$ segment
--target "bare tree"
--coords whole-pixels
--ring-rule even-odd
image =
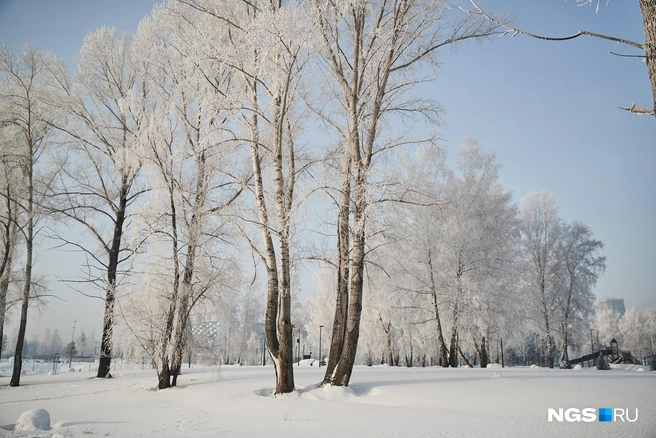
[[[656,116],[656,3],[652,0],[639,0],[642,17],[645,39],[644,45],[639,43],[622,38],[582,30],[570,35],[559,37],[537,35],[510,25],[487,14],[474,0],[470,0],[475,9],[471,14],[479,15],[500,26],[507,29],[506,33],[521,34],[538,39],[550,41],[568,41],[582,36],[586,36],[608,40],[633,47],[643,51],[645,55],[628,55],[609,52],[614,55],[625,57],[643,58],[646,64],[653,97],[652,108],[637,108],[635,103],[628,107],[617,107],[638,114],[644,114]],[[602,0],[575,0],[579,5],[596,3],[597,12]]]
[[[352,0],[338,3],[316,1],[313,3],[316,26],[319,32],[320,52],[328,81],[328,88],[334,95],[333,105],[328,105],[323,113],[325,119],[339,132],[340,143],[344,145],[342,157],[342,182],[339,194],[337,229],[338,249],[336,305],[329,359],[323,384],[348,385],[356,356],[362,307],[362,296],[366,248],[366,220],[369,201],[368,179],[374,155],[390,148],[380,144],[379,137],[382,120],[393,115],[425,116],[430,121],[436,121],[440,106],[427,99],[409,99],[405,93],[422,80],[415,73],[420,64],[436,65],[436,52],[440,47],[453,46],[467,39],[479,39],[493,34],[498,26],[474,16],[465,16],[461,19],[451,19],[447,2],[429,0],[368,1]],[[351,215],[352,211],[352,236],[350,232]]]
[[[17,146],[11,160],[20,170],[22,186],[20,199],[14,199],[14,208],[18,209],[22,219],[18,228],[25,243],[25,260],[21,298],[21,307],[20,318],[13,370],[10,386],[19,386],[21,374],[23,351],[27,321],[27,314],[33,287],[34,245],[39,230],[36,226],[45,213],[42,207],[44,188],[49,182],[40,179],[39,164],[45,159],[44,152],[49,143],[51,136],[50,125],[54,116],[52,110],[45,103],[47,99],[47,91],[44,86],[46,55],[30,45],[26,45],[20,55],[16,55],[4,44],[0,49],[0,104],[3,108],[0,112],[0,125],[15,130]]]
[[[307,37],[309,30],[299,2],[288,2],[283,6],[281,1],[241,2],[232,9],[225,5],[221,10],[204,8],[218,20],[214,23],[224,27],[229,23],[230,40],[224,57],[240,82],[232,91],[237,103],[234,120],[239,127],[238,141],[247,145],[250,153],[253,186],[247,186],[253,196],[257,218],[252,221],[259,230],[264,250],[258,248],[254,240],[245,231],[242,220],[234,222],[266,269],[267,277],[267,296],[265,312],[265,329],[266,347],[273,361],[276,374],[275,394],[292,392],[294,388],[293,365],[293,343],[291,315],[292,291],[292,259],[291,254],[292,229],[298,204],[296,193],[298,179],[308,167],[301,164],[297,141],[298,133],[295,110],[302,88],[302,75],[306,69],[308,56]],[[200,7],[197,2],[189,1],[195,7]]]
[[[593,314],[595,297],[592,290],[599,276],[605,269],[605,257],[598,255],[603,248],[603,243],[593,239],[592,231],[585,225],[579,222],[575,222],[565,227],[563,232],[564,236],[560,243],[560,250],[563,261],[561,277],[564,283],[559,298],[559,312],[561,320],[562,352],[562,360],[565,366],[569,366],[568,345],[571,326],[578,322],[583,322],[586,329]]]
[[[5,152],[0,158],[0,193],[0,227],[1,231],[0,244],[0,355],[1,357],[3,347],[5,315],[7,311],[8,295],[18,237],[18,210],[16,189],[19,185],[20,176],[16,167],[11,164],[16,160],[12,156],[14,136],[10,134],[11,126],[0,127],[0,144]]]
[[[50,104],[64,107],[67,119],[53,125],[60,133],[71,157],[61,157],[62,170],[59,187],[53,195],[58,202],[55,211],[66,220],[75,222],[90,235],[94,244],[60,238],[64,243],[84,253],[88,260],[86,278],[78,282],[92,285],[103,291],[105,304],[99,366],[97,378],[108,377],[112,355],[112,336],[116,291],[120,277],[128,271],[123,267],[133,254],[133,250],[126,246],[123,238],[129,223],[130,207],[145,190],[136,182],[141,169],[141,162],[136,151],[147,116],[144,99],[148,92],[143,78],[144,62],[135,56],[131,34],[104,27],[85,38],[77,64],[77,70],[73,79],[68,73],[65,65],[61,62],[50,64],[52,84],[57,91],[57,99]]]
[[[528,313],[545,335],[548,356],[547,361],[549,368],[553,368],[553,341],[552,334],[556,310],[559,304],[559,289],[561,285],[558,278],[563,262],[558,250],[562,236],[562,224],[558,214],[558,208],[552,195],[545,192],[533,192],[520,200],[520,228],[522,236],[521,243],[525,266],[524,283],[528,308]]]

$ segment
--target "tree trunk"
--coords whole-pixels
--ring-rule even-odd
[[[189,222],[190,234],[189,241],[187,245],[187,253],[182,278],[182,286],[181,293],[179,297],[177,325],[175,329],[175,336],[173,344],[173,352],[171,372],[173,378],[172,382],[172,386],[177,386],[177,378],[181,370],[183,357],[184,341],[184,337],[187,332],[188,319],[191,311],[192,283],[194,272],[196,252],[200,235],[202,231],[202,221],[201,212],[204,208],[208,189],[206,181],[206,162],[204,154],[201,152],[196,159],[197,172],[196,193],[194,201],[194,212]],[[200,139],[198,136],[196,142],[200,144]]]
[[[458,345],[457,350],[458,353],[461,358],[466,366],[471,367],[472,367],[471,363],[469,361],[462,351],[460,345]],[[456,367],[457,365],[457,359],[456,361]]]
[[[430,272],[431,294],[433,301],[433,308],[438,338],[438,343],[441,359],[441,366],[446,369],[449,365],[448,360],[448,351],[445,342],[439,312],[437,294],[437,289],[433,271],[432,254],[430,248],[428,251],[428,264]]]
[[[568,332],[567,323],[563,323],[562,326],[563,348],[563,352],[562,361],[567,362],[569,362],[568,351]]]
[[[405,355],[406,367],[413,367],[413,348],[411,344],[410,348],[410,352],[409,357],[407,354]]]
[[[481,368],[486,368],[489,363],[489,357],[487,349],[486,339],[484,335],[483,337],[482,335],[480,352],[479,356],[480,364]]]
[[[27,232],[25,238],[26,253],[22,295],[21,296],[21,312],[18,335],[14,357],[13,370],[10,386],[15,387],[20,385],[20,380],[22,368],[22,354],[26,330],[29,302],[31,287],[31,275],[33,263],[34,221],[34,154],[34,146],[30,138],[28,138],[28,144],[30,147],[30,152],[28,156],[28,163],[27,172],[28,182],[27,225]]]
[[[160,365],[160,369],[158,371],[158,389],[165,389],[170,387],[171,375],[168,360],[166,362]]]
[[[331,383],[334,371],[341,356],[345,333],[349,299],[348,287],[349,283],[349,248],[350,244],[349,233],[349,217],[351,186],[351,161],[349,148],[345,147],[342,177],[337,229],[338,245],[337,283],[336,300],[331,342],[329,357],[322,385]]]
[[[390,366],[394,366],[394,360],[392,342],[391,328],[391,324],[388,323],[387,330],[386,329],[387,339],[387,347],[388,363]]]
[[[452,314],[452,326],[450,343],[448,361],[448,365],[451,367],[457,367],[458,333],[457,332],[458,310],[458,304],[456,301]]]
[[[3,260],[0,269],[0,357],[2,357],[4,333],[4,325],[7,302],[7,296],[12,269],[13,263],[13,258],[17,237],[17,227],[15,214],[8,189],[6,198],[8,222],[5,226],[5,244]]]
[[[255,185],[256,206],[260,222],[260,228],[265,247],[264,261],[267,273],[267,297],[265,315],[265,334],[266,346],[274,365],[276,376],[275,394],[288,393],[294,391],[293,360],[293,346],[291,316],[291,305],[289,265],[289,211],[286,207],[289,199],[291,203],[292,192],[285,193],[284,181],[282,169],[282,140],[280,130],[274,129],[273,153],[274,169],[274,181],[278,213],[279,241],[281,264],[279,274],[274,243],[271,235],[263,182],[263,175],[259,150],[259,136],[257,115],[254,111],[251,122],[251,155]],[[274,128],[282,123],[280,109],[281,101],[279,96],[275,101]],[[251,83],[254,108],[257,108],[256,84]]]
[[[129,183],[127,177],[123,176],[119,199],[119,203],[114,224],[114,229],[112,243],[109,254],[109,261],[107,267],[107,282],[103,326],[103,331],[101,341],[99,364],[97,378],[104,378],[108,376],[110,371],[112,354],[112,341],[114,322],[114,312],[115,296],[117,281],[117,272],[119,261],[121,246],[121,242],[127,207],[127,199],[129,191]]]
[[[649,77],[653,96],[653,104],[654,116],[656,116],[656,2],[653,0],[639,0],[643,23],[645,38],[644,49]]]
[[[342,353],[331,383],[338,386],[348,386],[356,357],[362,308],[362,301],[364,278],[365,238],[366,181],[365,172],[360,162],[356,160],[355,177],[354,230],[352,257],[352,265],[350,283],[350,293],[345,337]]]
[[[547,364],[549,368],[553,368],[552,340],[551,337],[548,317],[545,322],[546,328],[546,333],[547,353],[548,357],[547,358]]]

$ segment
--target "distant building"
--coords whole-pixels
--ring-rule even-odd
[[[193,338],[197,340],[206,339],[209,345],[213,344],[216,340],[219,324],[217,321],[207,321],[192,325],[192,334]]]
[[[622,316],[625,314],[625,310],[624,299],[611,297],[605,297],[607,298],[600,299],[598,303],[598,308],[601,312],[601,310],[611,310],[612,314]]]

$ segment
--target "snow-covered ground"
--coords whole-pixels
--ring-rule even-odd
[[[60,364],[58,375],[48,375],[51,364],[34,365],[26,364],[27,374],[22,377],[20,388],[9,388],[10,364],[3,362],[0,366],[0,436],[78,437],[97,436],[120,437],[207,437],[228,436],[251,437],[483,437],[656,437],[656,373],[642,367],[624,367],[610,371],[521,368],[468,369],[361,367],[355,368],[350,388],[316,388],[324,370],[313,365],[296,368],[296,392],[275,398],[271,396],[274,377],[272,367],[248,367],[228,366],[185,369],[178,388],[156,392],[154,372],[137,365],[113,371],[115,378],[107,380],[95,379],[87,364],[74,364],[75,373]],[[634,422],[548,422],[547,408],[596,408],[602,407],[629,409],[631,419],[638,408],[638,420]],[[11,431],[22,412],[39,408],[48,410],[52,429],[42,432]]]

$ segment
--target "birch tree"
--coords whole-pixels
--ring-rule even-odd
[[[0,357],[4,346],[4,325],[7,309],[9,288],[14,266],[14,260],[18,239],[18,206],[17,202],[18,196],[17,189],[20,184],[20,173],[14,165],[15,159],[13,155],[15,143],[14,131],[10,126],[0,127],[0,145],[4,151],[0,159],[0,190],[2,194],[0,198],[0,313]]]
[[[240,82],[233,90],[238,95],[235,99],[238,103],[235,119],[243,136],[238,135],[239,141],[248,147],[252,168],[252,184],[247,187],[253,196],[257,218],[255,222],[260,232],[263,249],[259,249],[254,241],[246,232],[242,222],[235,223],[265,267],[267,275],[267,296],[265,314],[265,334],[267,350],[274,363],[276,378],[275,394],[291,392],[294,388],[293,367],[293,342],[291,317],[292,267],[291,249],[292,229],[298,201],[295,193],[297,181],[307,167],[299,164],[295,112],[302,88],[302,76],[306,68],[308,56],[307,37],[310,34],[299,3],[265,2],[241,2],[232,9],[225,4],[202,6],[215,19],[215,25],[228,26],[231,33],[227,63],[235,70]],[[195,2],[188,2],[196,7],[201,7]]]
[[[562,236],[562,224],[558,214],[558,209],[553,195],[543,191],[531,193],[521,199],[519,216],[522,239],[520,244],[525,268],[523,275],[523,282],[528,308],[528,314],[541,330],[546,341],[547,351],[547,365],[553,369],[553,340],[552,335],[555,312],[558,307],[560,290],[559,273],[562,268],[562,260],[559,256],[558,250]]]
[[[319,33],[319,50],[334,105],[324,112],[324,118],[337,130],[342,148],[342,182],[340,188],[337,227],[338,278],[336,306],[329,360],[323,384],[348,385],[356,356],[362,307],[362,296],[366,247],[366,221],[369,198],[368,177],[374,156],[387,148],[379,140],[382,122],[395,114],[423,115],[434,122],[440,107],[430,100],[409,98],[407,94],[420,79],[416,72],[420,65],[436,65],[438,48],[455,45],[465,40],[482,38],[493,33],[498,25],[470,16],[464,16],[462,20],[449,16],[447,2],[430,0],[424,1],[374,1],[353,0],[337,3],[313,2],[315,26]],[[349,230],[352,217],[352,236]]]
[[[150,115],[142,150],[152,185],[153,195],[146,209],[142,209],[147,229],[146,233],[169,247],[164,259],[170,264],[169,274],[162,277],[156,288],[164,293],[166,310],[162,316],[164,322],[149,350],[156,365],[160,389],[176,386],[182,363],[184,347],[189,333],[189,318],[195,304],[233,273],[227,263],[219,262],[220,246],[226,243],[225,221],[220,218],[225,209],[235,201],[243,190],[236,182],[222,174],[219,170],[232,168],[233,148],[227,125],[229,106],[226,102],[227,91],[231,86],[232,73],[221,59],[209,58],[202,45],[204,37],[200,13],[176,2],[155,6],[151,17],[141,23],[137,37],[142,56],[149,59],[150,65],[146,73],[149,86],[148,106]],[[217,42],[225,33],[218,32]]]
[[[13,372],[9,386],[19,386],[20,382],[28,310],[30,299],[33,295],[33,273],[35,240],[39,231],[38,223],[44,216],[44,193],[49,181],[44,178],[43,170],[46,157],[44,153],[51,140],[51,124],[56,114],[47,105],[48,91],[44,85],[46,59],[47,55],[29,45],[25,45],[21,54],[15,55],[5,44],[0,49],[0,128],[12,130],[15,134],[14,138],[17,143],[13,154],[2,158],[9,161],[21,171],[21,197],[12,201],[22,220],[17,226],[25,246],[25,258],[22,283],[20,319],[14,359]],[[6,201],[4,192],[2,198]]]
[[[145,190],[138,181],[142,165],[137,151],[147,117],[145,100],[148,90],[144,76],[146,65],[144,59],[137,56],[131,34],[104,27],[85,38],[76,66],[75,76],[71,76],[63,62],[50,64],[52,84],[57,91],[57,99],[50,104],[63,107],[67,119],[53,125],[60,132],[67,147],[68,156],[60,157],[62,170],[59,187],[53,195],[58,202],[57,213],[81,227],[91,238],[91,243],[85,240],[72,240],[60,237],[64,244],[82,251],[87,258],[86,278],[71,281],[93,286],[103,291],[104,308],[103,327],[97,378],[107,377],[111,366],[115,300],[120,279],[130,270],[125,267],[133,254],[133,249],[126,246],[124,236],[130,222],[130,208]]]
[[[585,225],[578,221],[564,227],[560,250],[563,258],[562,273],[563,282],[562,293],[559,297],[558,313],[561,320],[562,352],[562,361],[564,366],[568,367],[569,358],[568,353],[568,342],[571,327],[575,325],[588,327],[593,314],[595,297],[592,290],[599,276],[605,269],[605,257],[598,254],[603,248],[603,243],[593,239],[592,231]]]

